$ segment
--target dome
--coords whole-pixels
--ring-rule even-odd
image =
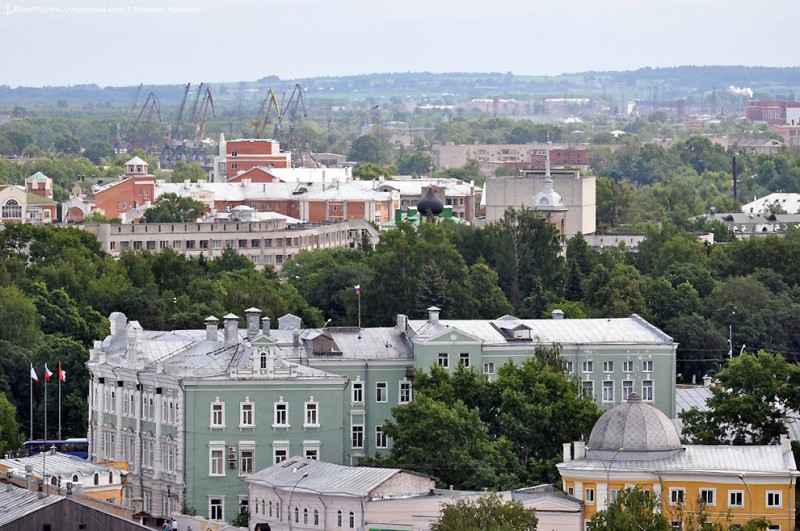
[[[423,215],[428,215],[428,212],[434,216],[438,216],[444,210],[444,206],[441,200],[437,197],[432,188],[429,187],[425,195],[419,201],[417,205],[417,210]]]
[[[660,452],[678,450],[682,447],[677,431],[667,416],[656,408],[642,402],[641,397],[635,393],[631,393],[627,402],[613,408],[602,415],[595,425],[590,435],[589,446],[590,450],[601,450],[617,452],[621,449],[627,452]]]

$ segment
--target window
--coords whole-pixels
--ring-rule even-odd
[[[582,381],[582,386],[583,396],[589,398],[594,398],[594,381]]]
[[[382,426],[376,426],[376,432],[375,437],[376,435],[375,444],[376,448],[387,448],[387,437],[384,431]]]
[[[363,448],[364,440],[364,425],[353,425],[351,429],[352,448]]]
[[[614,402],[614,396],[615,392],[614,387],[614,381],[603,381],[602,394],[602,398],[603,402]]]
[[[224,403],[216,402],[211,404],[211,417],[210,428],[225,428],[224,415]]]
[[[352,402],[358,404],[363,402],[363,382],[353,382],[352,393]]]
[[[651,360],[647,360],[642,362],[642,371],[646,373],[653,372],[653,361]]]
[[[10,218],[22,218],[22,207],[17,201],[13,199],[9,199],[2,208],[2,217],[7,219]]]
[[[304,420],[305,420],[304,427],[319,427],[318,418],[318,403],[311,401],[313,402],[305,402],[305,413]],[[313,397],[310,398],[313,400]]]
[[[449,358],[447,353],[439,353],[438,356],[438,366],[445,369],[449,367]]]
[[[254,450],[250,449],[245,450],[240,450],[240,464],[239,475],[249,475],[253,474]]]
[[[622,382],[622,400],[627,401],[634,388],[634,382],[631,380],[626,380]]]
[[[565,365],[565,367],[566,373],[570,374],[574,373],[574,363],[571,361],[567,361]]]
[[[411,393],[411,382],[407,381],[401,381],[399,385],[399,403],[407,403],[411,401],[412,394]]]
[[[582,364],[582,369],[584,373],[592,373],[593,371],[593,362],[591,361],[584,361]]]
[[[386,382],[376,382],[376,402],[388,402],[388,391]]]
[[[308,448],[304,450],[304,456],[307,460],[308,459],[318,460],[319,456],[319,452],[318,448]]]
[[[739,508],[744,507],[744,491],[738,490],[729,490],[728,493],[729,497],[728,506],[731,507],[737,507]]]
[[[781,495],[781,491],[767,491],[766,496],[766,504],[768,508],[781,508],[782,504]]]
[[[603,372],[606,373],[613,373],[614,371],[614,362],[612,361],[604,361],[603,364]]]
[[[704,505],[709,506],[713,506],[716,504],[715,489],[704,489],[700,488],[699,494],[700,502]]]
[[[642,400],[647,401],[653,401],[653,380],[642,380]]]
[[[595,492],[593,488],[586,488],[585,491],[585,503],[588,504],[593,504],[595,500],[594,501],[594,496]]]
[[[273,427],[289,427],[288,420],[288,404],[282,401],[282,397],[280,397],[280,401],[274,404],[274,423]]]
[[[342,511],[338,509],[337,514],[337,527],[342,527],[343,523],[342,515]]]
[[[211,520],[223,520],[223,498],[213,497],[209,499],[209,516]]]
[[[216,448],[212,447],[210,450],[210,459],[209,476],[224,476],[224,448]]]
[[[349,528],[353,529],[355,526],[355,516],[353,511],[350,511],[349,514]]]
[[[288,456],[288,450],[283,448],[274,448],[273,451],[273,464],[277,464],[282,462],[286,460]]]
[[[634,370],[634,362],[632,361],[624,361],[623,364],[623,372],[628,373],[632,373]]]
[[[313,525],[318,526],[319,524],[319,511],[318,509],[314,509],[313,512]]]
[[[250,427],[254,427],[254,404],[249,401],[249,397],[247,397],[245,402],[240,404],[240,428]]]
[[[459,356],[459,363],[465,367],[465,368],[469,368],[470,366],[470,357],[469,353],[460,353]]]
[[[670,488],[669,493],[669,501],[670,505],[683,505],[685,502],[685,489],[681,488]]]

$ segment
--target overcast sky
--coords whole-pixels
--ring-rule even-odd
[[[254,80],[270,74],[284,78],[388,72],[424,71],[439,72],[508,72],[537,75],[596,70],[628,70],[648,66],[710,65],[797,66],[800,61],[800,35],[795,26],[800,17],[800,0],[426,0],[62,0],[13,0],[0,7],[0,84],[37,86],[82,84],[117,85]]]

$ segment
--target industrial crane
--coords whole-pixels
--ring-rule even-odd
[[[295,164],[302,164],[305,158],[307,143],[303,143],[296,137],[295,130],[296,126],[299,122],[299,112],[302,108],[302,118],[307,118],[307,113],[305,103],[305,92],[300,84],[296,84],[288,99],[282,107],[279,119],[275,128],[275,135],[283,148],[291,151],[294,155]]]
[[[183,116],[191,85],[191,83],[187,83],[175,123],[170,128],[164,140],[164,145],[160,157],[162,166],[171,166],[178,160],[186,158],[183,144],[182,125]]]
[[[280,118],[281,112],[279,106],[276,93],[270,88],[261,103],[256,119],[251,124],[253,132],[254,138],[265,138],[268,125],[271,123],[271,117],[273,108],[275,112],[275,119],[276,125]]]
[[[134,115],[143,84],[140,84],[135,93],[130,109],[126,118],[125,131],[125,138],[131,138],[131,134]],[[123,137],[121,124],[117,121],[116,128],[116,132],[114,142],[114,146],[115,150],[121,150],[124,145],[122,138]]]
[[[158,100],[155,94],[151,91],[133,123],[130,130],[130,145],[129,150],[145,147],[145,141],[144,134],[140,126],[143,116],[146,116],[145,121],[151,122],[154,116],[158,118],[158,123],[162,122],[161,112]]]

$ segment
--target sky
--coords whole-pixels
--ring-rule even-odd
[[[0,2],[0,85],[48,86],[96,83],[101,86],[239,81],[276,75],[283,79],[393,72],[512,72],[519,75],[556,75],[562,73],[690,65],[799,66],[800,34],[792,25],[800,18],[800,0],[539,0],[61,0],[11,0],[4,5]]]

